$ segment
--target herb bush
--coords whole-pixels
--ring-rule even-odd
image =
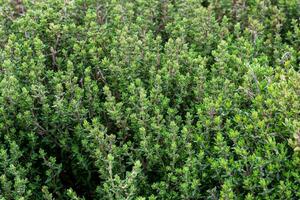
[[[299,118],[300,98],[300,4],[298,0],[91,0],[0,0],[0,200],[53,199],[127,199],[148,200],[173,199],[300,199],[300,123]]]

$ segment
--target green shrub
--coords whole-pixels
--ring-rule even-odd
[[[0,200],[45,199],[124,199],[149,200],[170,199],[300,199],[300,73],[300,4],[298,0],[181,0],[177,1],[165,0],[34,0],[0,0]]]

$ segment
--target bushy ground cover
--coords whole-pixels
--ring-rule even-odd
[[[164,199],[300,199],[300,123],[299,119],[300,101],[300,4],[298,0],[89,0],[0,0],[0,200],[53,199],[127,199],[147,200]]]

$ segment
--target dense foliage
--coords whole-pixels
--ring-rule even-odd
[[[47,199],[117,199],[136,200],[175,199],[300,199],[300,72],[300,0],[86,0],[0,0],[0,200]]]

